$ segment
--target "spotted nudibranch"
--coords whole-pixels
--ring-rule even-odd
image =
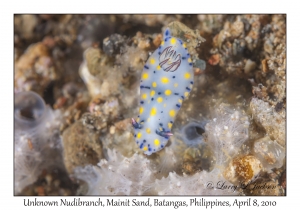
[[[134,134],[135,140],[141,150],[143,150],[145,155],[150,155],[163,149],[172,135],[171,130],[173,124],[176,116],[181,106],[183,101],[189,94],[193,85],[193,67],[191,58],[185,43],[181,40],[175,37],[172,37],[168,28],[164,33],[163,41],[159,47],[149,58],[144,66],[141,78],[140,91],[140,100],[139,115],[136,120],[132,118],[132,124],[134,128]]]

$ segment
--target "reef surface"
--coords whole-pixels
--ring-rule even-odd
[[[250,15],[85,15],[14,15],[14,90],[15,94],[14,117],[15,128],[14,135],[14,191],[15,195],[285,195],[286,191],[286,15]],[[163,40],[163,31],[169,26],[172,35],[186,42],[193,66],[194,76],[194,84],[189,96],[183,103],[172,127],[173,135],[164,149],[149,156],[140,151],[134,140],[131,118],[138,115],[140,79],[145,62],[154,50],[158,48]],[[221,190],[217,183],[225,183],[229,185],[238,186],[236,190]],[[257,185],[272,186],[254,189]],[[208,187],[207,183],[215,183],[212,187]]]

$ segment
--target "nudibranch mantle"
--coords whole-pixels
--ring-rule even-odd
[[[193,70],[193,64],[185,43],[181,40],[175,37],[172,37],[168,28],[164,33],[163,40],[159,48],[154,51],[147,61],[142,72],[140,87],[140,100],[139,115],[136,120],[132,118],[132,123],[134,127],[134,134],[135,140],[140,149],[144,151],[144,154],[149,155],[159,151],[165,147],[171,135],[172,135],[171,130],[173,124],[184,99],[187,98],[192,88],[194,79]]]

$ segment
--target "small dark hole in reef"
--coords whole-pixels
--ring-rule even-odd
[[[29,91],[24,91],[26,92],[21,92],[16,94],[15,97],[15,104],[14,108],[15,118],[17,119],[21,119],[29,121],[35,121],[41,117],[43,115],[45,108],[44,102],[42,98],[37,94],[33,92]]]
[[[35,117],[33,110],[34,111],[31,107],[26,107],[24,108],[19,111],[20,116],[27,119],[32,120],[36,119],[36,115]]]
[[[189,125],[191,126],[186,127],[185,132],[185,134],[188,140],[193,140],[198,139],[196,138],[200,136],[205,132],[204,129],[198,126],[193,125]]]
[[[201,135],[206,131],[202,128],[197,126],[195,128],[197,133],[200,135]]]

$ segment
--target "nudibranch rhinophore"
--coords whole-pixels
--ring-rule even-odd
[[[163,149],[172,135],[171,130],[173,124],[176,116],[181,106],[183,101],[189,94],[193,85],[193,64],[185,43],[181,40],[175,37],[172,37],[168,28],[164,33],[163,40],[159,48],[154,51],[147,61],[142,72],[140,87],[140,102],[139,115],[136,120],[132,118],[132,123],[135,129],[134,134],[135,140],[141,150],[143,150],[145,155],[150,155]]]

